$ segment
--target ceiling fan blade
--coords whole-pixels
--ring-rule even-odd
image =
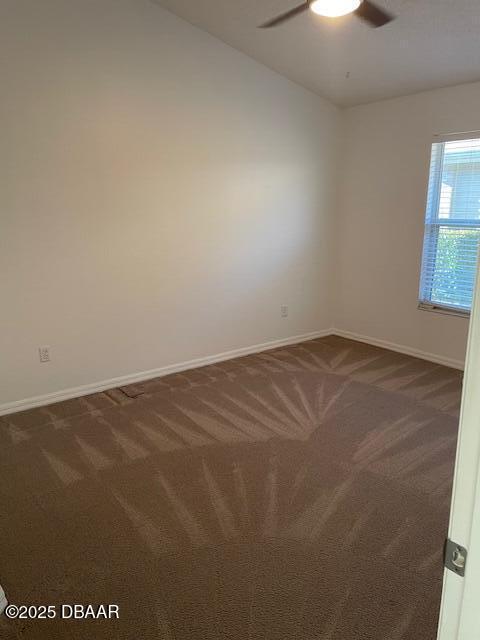
[[[368,0],[364,0],[354,12],[356,15],[367,22],[375,28],[383,26],[393,20],[395,17]]]
[[[309,8],[310,2],[303,2],[302,4],[264,23],[258,27],[263,29],[268,28],[274,27],[288,20],[305,11]]]

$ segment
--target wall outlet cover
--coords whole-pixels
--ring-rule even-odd
[[[43,363],[50,362],[51,358],[50,357],[50,346],[40,346],[38,349],[40,362]]]

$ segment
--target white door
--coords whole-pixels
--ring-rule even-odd
[[[438,640],[480,640],[480,276],[478,276],[470,324],[464,383],[459,437],[449,530],[449,538],[468,550],[465,572],[465,577],[461,577],[449,570],[445,570],[442,603],[439,627]]]
[[[0,615],[2,614],[4,610],[8,603],[4,592],[1,586],[0,587]]]

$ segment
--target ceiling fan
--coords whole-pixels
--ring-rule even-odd
[[[270,28],[281,24],[310,9],[316,14],[327,17],[339,17],[347,14],[352,13],[362,19],[375,28],[381,27],[394,19],[394,16],[390,14],[369,0],[311,0],[305,2],[274,18],[260,25],[259,28]]]

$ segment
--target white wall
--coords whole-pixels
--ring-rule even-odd
[[[332,326],[332,313],[329,286],[338,112],[333,106],[145,0],[3,0],[0,6],[0,346],[0,404]],[[40,365],[37,346],[51,345],[53,362]],[[280,319],[280,304],[289,304],[290,318]]]
[[[434,133],[471,131],[480,129],[480,83],[438,90],[352,108],[344,111],[343,132],[344,138],[343,161],[340,178],[340,209],[337,227],[335,327],[378,340],[384,340],[449,359],[464,361],[468,325],[467,319],[417,310],[417,299],[423,237],[423,229],[431,144]]]

